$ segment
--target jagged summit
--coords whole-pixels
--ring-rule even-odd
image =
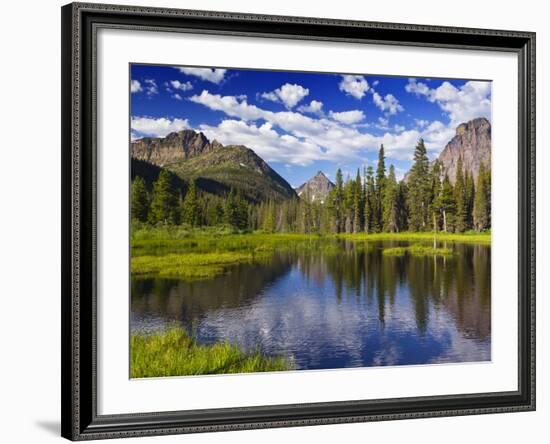
[[[196,132],[190,129],[170,133],[165,137],[145,137],[132,142],[131,147],[131,151],[133,159],[143,160],[158,166],[163,166],[193,157],[215,149],[222,145],[216,141],[210,142],[206,136],[201,132]]]
[[[303,199],[307,199],[312,202],[317,202],[324,203],[326,200],[329,193],[335,186],[320,169],[313,177],[296,189],[297,194]]]
[[[451,182],[455,183],[458,158],[462,159],[464,172],[468,172],[476,179],[482,162],[486,168],[491,168],[491,124],[486,118],[480,117],[458,125],[456,129],[455,135],[446,145],[437,158],[442,164],[444,173],[447,174]],[[404,180],[408,181],[410,171],[405,175]]]
[[[460,124],[456,129],[456,134],[447,144],[440,154],[438,158],[442,163],[445,171],[448,175],[450,180],[454,183],[456,176],[456,170],[458,159],[462,159],[464,171],[471,173],[476,180],[482,162],[486,168],[491,168],[491,123],[485,118],[477,118],[468,122]]]

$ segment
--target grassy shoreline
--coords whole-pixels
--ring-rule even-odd
[[[172,328],[164,332],[151,334],[132,334],[130,347],[131,353],[131,361],[130,366],[131,378],[138,378],[238,373],[277,371],[294,369],[291,363],[281,357],[268,357],[259,352],[247,353],[240,350],[238,346],[227,343],[218,343],[211,345],[198,345],[182,328]]]
[[[399,250],[383,252],[387,255],[404,255],[406,250],[413,255],[451,254],[451,249],[434,246],[426,247],[420,243],[447,242],[474,243],[491,245],[491,234],[470,232],[461,234],[424,232],[420,233],[381,233],[331,234],[269,233],[262,232],[236,233],[217,227],[198,229],[186,229],[182,227],[143,227],[133,230],[131,244],[132,248],[131,269],[134,276],[153,276],[184,279],[190,281],[210,278],[223,273],[230,267],[242,263],[252,263],[260,261],[277,251],[336,252],[339,248],[335,242],[325,242],[339,239],[357,243],[355,248],[367,248],[369,241],[400,241],[415,242],[415,245],[405,246],[395,245]]]
[[[491,244],[491,232],[467,232],[463,233],[425,232],[375,233],[308,234],[296,233],[268,233],[260,231],[236,233],[222,227],[212,227],[197,229],[186,229],[178,226],[168,227],[145,227],[137,228],[132,231],[131,240],[132,249],[139,254],[141,250],[149,248],[175,248],[180,247],[195,251],[213,249],[221,246],[229,251],[258,245],[271,246],[282,243],[295,242],[303,242],[328,239],[344,239],[354,241],[379,241],[383,240],[410,241],[434,241],[467,242]]]

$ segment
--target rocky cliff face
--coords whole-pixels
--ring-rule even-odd
[[[135,159],[145,161],[158,166],[163,166],[184,160],[208,152],[222,145],[216,141],[210,142],[202,132],[198,133],[192,130],[182,130],[184,131],[170,133],[165,138],[142,138],[131,143],[131,156]]]
[[[447,144],[437,158],[443,165],[443,174],[447,174],[451,182],[455,183],[458,159],[462,158],[464,172],[470,172],[476,181],[480,165],[483,163],[486,168],[491,168],[491,125],[486,118],[477,118],[468,122],[460,124],[456,129],[456,134]],[[408,182],[410,173],[410,169],[404,176],[404,181]]]
[[[456,171],[458,159],[462,158],[464,172],[468,171],[476,180],[481,163],[487,168],[491,168],[491,125],[487,119],[483,118],[477,118],[466,123],[462,123],[457,127],[455,136],[447,144],[440,154],[438,158],[442,163],[445,171],[448,175],[453,184],[456,177]]]
[[[322,171],[318,171],[316,175],[296,189],[296,193],[303,199],[308,199],[312,202],[317,202],[324,203],[326,200],[329,193],[335,186],[325,175]]]

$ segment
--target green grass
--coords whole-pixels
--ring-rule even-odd
[[[443,255],[445,256],[454,254],[451,248],[435,248],[431,246],[423,245],[419,244],[415,244],[407,247],[403,247],[385,248],[383,251],[383,255],[388,256],[403,256],[407,253],[416,256],[424,256]]]
[[[235,373],[263,372],[272,371],[290,370],[294,367],[286,359],[279,357],[274,358],[265,356],[258,352],[250,353],[245,353],[236,346],[228,343],[219,343],[212,345],[199,345],[183,330],[179,328],[172,328],[163,333],[147,334],[131,334],[131,378],[137,378]]]
[[[182,226],[157,226],[137,225],[133,227],[131,240],[132,252],[131,270],[134,276],[153,276],[178,278],[187,280],[208,279],[225,272],[229,267],[237,264],[258,262],[263,260],[276,251],[285,251],[318,254],[333,254],[344,252],[336,240],[346,240],[355,242],[355,251],[372,247],[369,241],[399,241],[414,242],[414,245],[383,250],[385,255],[405,255],[405,250],[412,255],[435,255],[452,254],[451,250],[443,248],[434,248],[430,245],[434,240],[439,241],[491,244],[491,234],[472,232],[462,234],[426,232],[422,233],[328,234],[324,235],[316,234],[251,232],[235,232],[226,227],[207,227],[198,229]]]
[[[344,239],[366,241],[370,240],[375,241],[389,240],[404,241],[434,241],[432,240],[442,241],[469,243],[474,243],[491,244],[491,232],[484,232],[480,233],[475,231],[465,232],[466,233],[422,232],[381,233],[374,233],[368,234],[364,233],[344,234],[337,235]]]
[[[303,246],[323,239],[323,236],[292,233],[236,232],[224,227],[212,227],[197,229],[181,227],[151,227],[144,226],[133,229],[131,238],[132,256],[162,254],[167,251],[176,252],[194,252],[201,253],[231,251],[252,251],[281,249],[281,247],[295,245],[300,242]]]
[[[383,251],[383,255],[388,256],[404,256],[407,250],[405,247],[396,247],[392,248],[385,248]]]
[[[177,254],[169,254],[161,256],[137,256],[132,258],[131,263],[131,270],[134,275],[154,275],[160,277],[170,277],[179,278],[187,280],[208,279],[224,272],[227,267],[241,263],[250,263],[261,258],[266,256],[266,252],[217,252],[215,253],[199,253]]]

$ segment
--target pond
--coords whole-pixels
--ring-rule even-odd
[[[400,241],[354,242],[333,239],[329,248],[276,251],[258,263],[233,266],[224,273],[211,279],[188,282],[184,280],[153,278],[131,278],[131,332],[147,332],[160,330],[175,324],[184,328],[204,345],[224,341],[238,344],[245,351],[260,351],[270,356],[285,356],[298,369],[315,369],[486,361],[491,360],[491,247],[483,244],[449,243],[438,245],[453,249],[453,254],[446,256],[383,255],[384,248],[410,245]]]

